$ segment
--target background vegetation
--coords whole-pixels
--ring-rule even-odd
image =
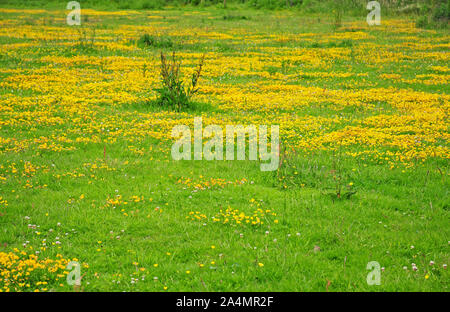
[[[341,14],[345,11],[345,15],[359,15],[367,12],[366,7],[368,1],[364,0],[110,0],[84,0],[81,1],[84,8],[100,8],[106,10],[124,10],[128,9],[137,10],[147,10],[190,6],[199,8],[208,7],[225,8],[231,10],[238,10],[244,8],[248,8],[274,10],[287,8],[307,13],[327,12],[336,11],[336,14]],[[444,0],[379,0],[383,16],[396,16],[401,15],[416,16],[417,24],[419,27],[430,28],[435,28],[448,27],[450,15],[450,1]],[[0,3],[5,6],[31,8],[33,7],[44,8],[60,8],[67,3],[56,0],[43,1],[39,0],[1,0]]]

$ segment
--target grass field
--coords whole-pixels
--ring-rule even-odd
[[[156,11],[140,10],[105,11],[82,8],[82,26],[66,25],[67,10],[13,8],[9,6],[0,10],[0,291],[75,291],[66,281],[68,261],[81,262],[82,291],[449,291],[448,271],[450,240],[449,153],[449,31],[417,29],[411,17],[382,17],[381,26],[367,26],[366,16],[344,16],[340,26],[331,13],[304,14],[290,10],[271,11],[246,9],[229,11],[218,8],[170,8]],[[178,124],[192,125],[195,116],[201,116],[204,124],[280,125],[281,167],[273,172],[260,172],[260,161],[174,161],[171,156],[171,129]],[[160,85],[160,52],[176,52],[182,63],[181,69],[187,80],[204,53],[205,61],[194,108],[179,113],[152,105]],[[378,261],[381,268],[381,285],[367,285],[369,261]],[[140,40],[145,34],[153,36],[150,45]]]

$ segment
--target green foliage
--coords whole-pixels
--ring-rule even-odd
[[[148,34],[143,34],[139,39],[137,44],[141,47],[145,47],[164,48],[171,48],[175,45],[174,44],[172,40],[171,37],[165,36],[152,36]]]
[[[416,22],[416,27],[423,28],[427,27],[428,23],[429,25],[428,17],[424,15],[420,16],[419,16]]]
[[[274,10],[286,8],[299,10],[308,13],[330,13],[337,7],[348,15],[366,16],[367,12],[366,7],[368,0],[225,0],[184,0],[84,0],[82,6],[88,8],[94,8],[111,10],[115,9],[126,10],[160,10],[167,6],[176,7],[184,7],[188,6],[197,7],[208,7],[215,6],[221,9],[234,10],[245,7],[252,8]],[[441,19],[440,25],[444,24],[441,17],[445,16],[448,23],[449,1],[445,0],[401,0],[403,1],[379,0],[382,7],[383,15],[387,14],[412,13],[416,14],[424,8],[428,8],[434,18]],[[30,8],[34,7],[45,8],[61,8],[61,2],[56,0],[43,1],[39,0],[2,0],[2,4],[16,8],[21,7]]]
[[[170,61],[168,61],[165,55],[161,51],[161,77],[162,87],[156,90],[159,95],[156,102],[159,106],[177,111],[181,111],[186,109],[192,107],[191,96],[198,91],[197,86],[202,70],[204,59],[204,54],[197,68],[194,72],[191,79],[190,86],[185,86],[180,71],[181,62],[176,59],[175,52],[172,53],[172,57]]]
[[[334,25],[333,23],[334,30],[336,30],[340,27],[342,26],[342,22],[343,10],[341,8],[337,7],[333,10],[334,20]]]
[[[432,11],[432,19],[437,22],[438,21],[440,21],[448,23],[448,21],[450,17],[450,2],[447,1],[447,5],[444,1],[435,6],[435,7]]]
[[[74,47],[76,51],[88,54],[92,53],[96,51],[94,43],[95,43],[96,33],[96,29],[93,27],[89,30],[85,28],[77,28],[78,34],[78,39],[76,44]]]
[[[353,181],[356,177],[355,173],[349,170],[348,159],[344,158],[340,150],[327,156],[325,162],[318,158],[311,162],[306,160],[304,155],[300,153],[294,152],[289,153],[284,149],[282,154],[279,169],[274,173],[275,181],[275,185],[281,189],[296,189],[306,187],[310,187],[318,189],[323,196],[335,200],[350,199],[357,191],[353,185]]]
[[[141,3],[141,8],[144,9],[148,9],[146,10],[153,9],[160,9],[165,4],[161,1],[150,0],[146,0]]]
[[[444,28],[448,27],[450,16],[450,2],[448,1],[437,0],[431,5],[425,5],[421,8],[421,12],[419,16],[416,21],[416,26],[422,28]]]
[[[225,20],[231,20],[229,21],[238,20],[245,20],[249,19],[249,17],[242,15],[236,15],[226,14],[228,15],[224,15],[223,18]]]

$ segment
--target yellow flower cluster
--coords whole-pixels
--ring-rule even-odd
[[[263,201],[258,201],[252,198],[250,201],[250,207],[252,211],[251,213],[247,213],[241,210],[232,208],[229,206],[225,209],[220,209],[218,213],[211,217],[211,220],[215,223],[227,224],[236,226],[237,225],[250,225],[254,226],[261,225],[272,222],[272,223],[277,224],[279,221],[273,218],[277,216],[277,215],[273,210],[269,209],[263,209]],[[204,222],[208,220],[207,214],[197,211],[190,211],[186,219],[193,221],[202,221]]]
[[[6,199],[4,199],[1,195],[0,197],[0,205],[2,205],[6,207],[7,205],[8,207],[8,203]]]
[[[247,183],[247,180],[244,178],[240,180],[230,181],[228,181],[224,179],[219,178],[215,178],[203,179],[203,176],[200,176],[200,179],[198,181],[194,181],[194,179],[190,178],[181,178],[177,180],[177,183],[180,184],[186,185],[186,186],[195,190],[204,190],[218,188],[223,188],[229,185],[241,185]]]
[[[0,68],[0,87],[11,91],[0,94],[0,126],[27,128],[30,135],[25,137],[14,133],[0,136],[0,153],[20,153],[31,150],[38,154],[51,151],[57,153],[82,149],[87,144],[107,145],[125,142],[131,154],[153,158],[141,143],[149,138],[168,144],[160,149],[168,158],[172,127],[179,124],[192,125],[193,116],[189,113],[132,111],[120,108],[154,99],[156,95],[153,90],[159,86],[159,62],[157,52],[144,53],[133,43],[144,33],[169,36],[186,44],[215,44],[219,42],[232,47],[248,43],[245,50],[223,52],[211,49],[206,55],[197,100],[215,105],[221,111],[204,113],[203,120],[206,124],[279,124],[282,143],[289,150],[310,152],[334,150],[344,145],[347,155],[374,159],[393,167],[400,165],[411,167],[433,158],[450,159],[450,151],[446,143],[448,139],[448,119],[450,96],[447,91],[450,54],[442,50],[449,48],[448,37],[438,36],[435,32],[419,30],[408,20],[386,20],[375,30],[363,22],[346,23],[339,32],[329,33],[318,32],[277,34],[232,26],[211,31],[202,27],[180,28],[173,20],[205,14],[212,18],[207,12],[189,12],[189,16],[176,15],[163,19],[163,12],[153,11],[148,23],[141,25],[118,24],[115,28],[101,28],[96,31],[92,47],[100,52],[106,49],[118,52],[114,55],[86,55],[79,53],[69,56],[61,54],[41,56],[37,52],[51,41],[52,48],[75,50],[80,41],[79,31],[56,22],[52,25],[28,25],[18,17],[30,14],[55,14],[44,10],[1,9],[6,19],[0,21],[0,35],[18,41],[26,38],[31,41],[4,44],[0,48],[0,55],[26,60],[25,64],[35,61],[46,65],[17,68]],[[202,53],[186,50],[179,52],[186,80],[190,77]],[[131,11],[106,12],[90,10],[85,14],[105,18],[119,16],[134,18],[143,13]],[[226,181],[212,180],[189,185],[198,190],[224,186]],[[428,61],[427,71],[408,76],[404,73],[416,68],[416,61]],[[336,67],[335,63],[364,64],[370,70],[362,72],[348,64],[344,69]],[[374,40],[386,32],[397,44],[387,45]],[[416,91],[405,86],[434,87],[437,91]],[[310,114],[311,110],[324,110],[325,114]],[[41,126],[49,130],[45,135],[38,131]],[[359,114],[346,114],[346,110],[355,110]],[[0,181],[9,178],[1,173]],[[274,14],[273,19],[283,18]]]
[[[207,219],[207,216],[205,214],[201,213],[198,211],[191,211],[187,217],[186,215],[186,219],[189,219],[193,221],[196,220],[200,220]]]
[[[213,218],[213,222],[217,222],[225,224],[236,225],[242,225],[249,224],[254,226],[261,225],[269,221],[271,216],[276,216],[276,213],[269,209],[263,209],[258,206],[251,214],[247,214],[239,209],[234,209],[230,207],[224,210],[221,209]]]
[[[62,255],[57,255],[56,259],[47,258],[43,259],[39,259],[37,255],[33,254],[29,254],[25,251],[21,251],[16,248],[11,252],[0,252],[0,292],[19,291],[48,291],[53,290],[64,285],[67,274],[66,267],[71,259],[64,259]]]

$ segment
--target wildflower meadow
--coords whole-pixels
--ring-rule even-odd
[[[332,1],[71,1],[4,1],[0,1],[0,292],[187,291],[221,292],[238,291],[340,291],[449,291],[450,211],[449,183],[450,43],[447,5],[426,7],[428,1],[404,1],[403,7],[395,7],[385,0],[367,10],[367,1],[352,0]]]

